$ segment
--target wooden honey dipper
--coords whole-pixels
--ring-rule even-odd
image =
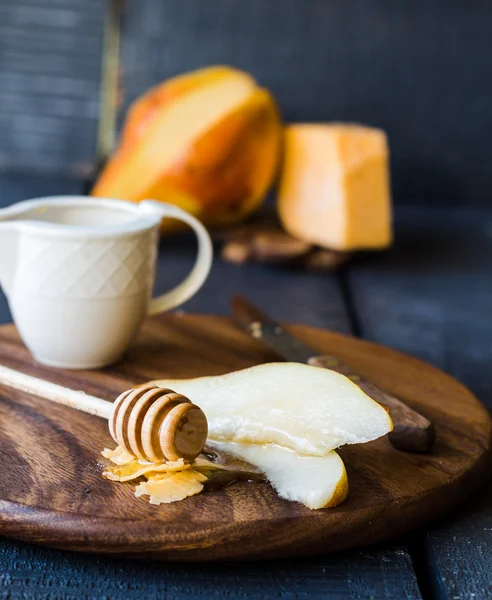
[[[99,398],[33,377],[0,365],[0,383],[27,393],[107,419],[111,436],[121,446],[140,459],[156,462],[162,460],[173,461],[182,458],[188,461],[194,460],[201,452],[206,442],[208,426],[204,412],[187,398],[171,390],[157,387],[153,383],[125,391],[112,403]]]

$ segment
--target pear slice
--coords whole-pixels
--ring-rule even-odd
[[[302,457],[290,450],[274,445],[261,446],[228,442],[216,442],[212,445],[220,451],[225,451],[237,457],[247,461],[261,469],[272,486],[281,498],[302,503],[310,509],[317,509],[336,506],[346,499],[348,492],[348,482],[344,462],[334,450],[323,457]]]
[[[345,444],[364,443],[380,437],[392,430],[392,421],[386,410],[367,395],[356,385],[345,376],[330,370],[298,363],[269,363],[223,375],[183,380],[157,380],[153,384],[171,389],[186,396],[204,410],[208,420],[210,440],[234,442],[245,444],[274,444],[291,449],[301,455],[314,456],[326,456],[334,449]]]

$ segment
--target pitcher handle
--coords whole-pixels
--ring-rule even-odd
[[[150,200],[145,200],[140,204],[155,214],[156,213],[163,217],[168,217],[179,220],[191,226],[197,238],[198,243],[197,256],[193,268],[183,281],[169,291],[151,300],[148,311],[148,315],[154,315],[174,308],[182,304],[192,297],[202,286],[207,278],[211,268],[213,256],[213,249],[210,237],[206,229],[199,220],[177,206]]]

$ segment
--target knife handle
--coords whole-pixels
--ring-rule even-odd
[[[430,451],[435,441],[435,430],[433,424],[425,417],[391,394],[382,390],[372,382],[353,372],[350,367],[333,356],[314,356],[308,361],[311,365],[330,369],[345,375],[360,387],[365,393],[388,409],[394,425],[393,431],[388,434],[391,444],[397,449],[409,452],[425,453]]]

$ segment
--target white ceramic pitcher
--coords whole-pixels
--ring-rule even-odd
[[[39,362],[62,368],[97,368],[118,360],[132,339],[145,316],[162,312],[180,305],[196,293],[207,278],[212,263],[212,245],[207,231],[199,221],[178,207],[147,200],[137,204],[116,200],[78,196],[60,196],[28,200],[0,210],[0,282],[6,294],[16,326],[24,342]],[[198,255],[193,269],[180,285],[159,297],[151,299],[155,275],[156,254],[160,222],[165,217],[181,220],[192,227],[198,239]]]

